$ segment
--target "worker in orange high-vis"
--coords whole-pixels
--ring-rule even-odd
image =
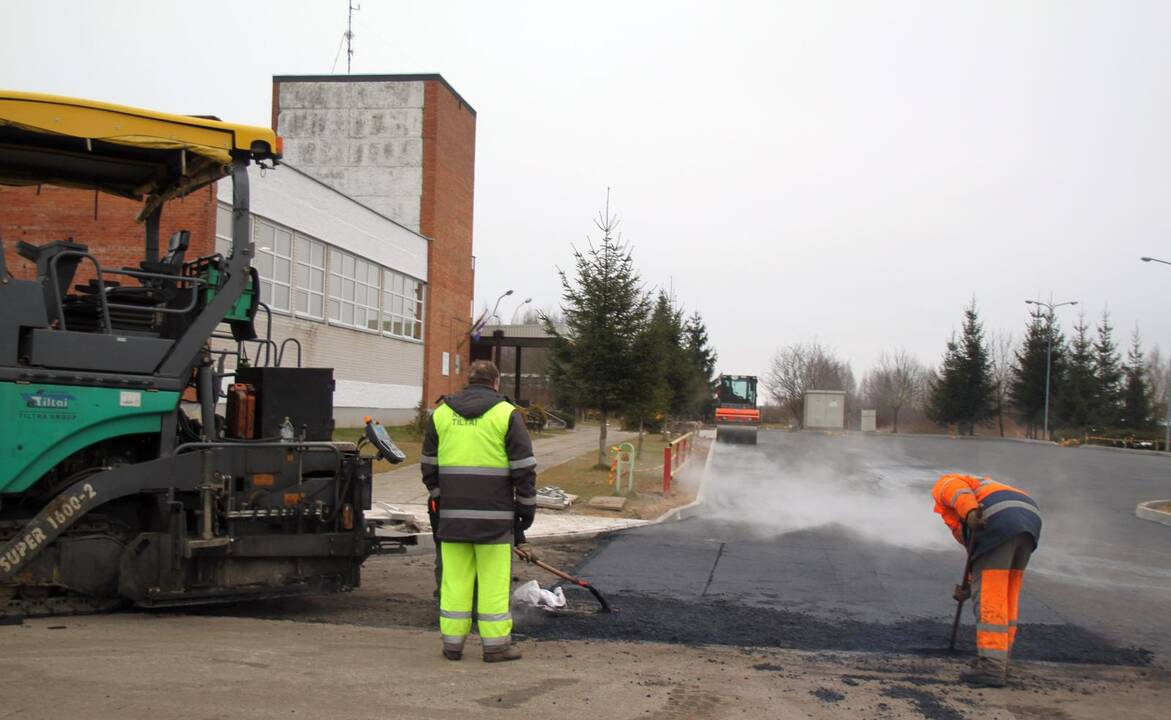
[[[941,515],[957,540],[968,548],[977,627],[976,640],[978,656],[974,672],[963,678],[974,684],[1001,688],[1006,684],[1008,665],[1017,631],[1018,605],[1024,570],[1039,541],[1042,523],[1038,505],[1028,494],[1016,488],[988,479],[959,474],[945,474],[935,483],[932,493],[935,503],[934,511]],[[966,577],[965,588],[957,588],[956,600],[966,599]]]

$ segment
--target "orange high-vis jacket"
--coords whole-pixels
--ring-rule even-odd
[[[980,479],[969,475],[955,474],[945,474],[938,479],[933,488],[932,495],[935,502],[934,512],[940,514],[958,542],[965,544],[964,533],[964,519],[968,513],[984,505],[984,501],[997,492],[1028,498],[1028,494],[1011,486],[993,481],[989,478]]]

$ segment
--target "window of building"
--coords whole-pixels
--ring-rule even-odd
[[[232,248],[233,237],[232,212],[231,208],[224,205],[217,205],[215,248],[216,252],[226,257],[230,256]]]
[[[292,264],[293,234],[287,230],[256,217],[253,226],[253,240],[256,250],[257,267],[261,280],[261,301],[273,309],[288,312],[290,307],[292,276]]]
[[[329,317],[331,321],[355,327],[372,330],[378,330],[380,267],[332,247],[329,252]]]
[[[387,334],[412,339],[422,339],[423,305],[423,282],[390,270],[383,270],[383,288],[382,331]]]
[[[324,319],[325,277],[325,244],[297,233],[295,245],[296,285],[295,289],[296,305],[295,309],[298,314],[317,319]]]

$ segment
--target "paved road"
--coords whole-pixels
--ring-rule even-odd
[[[1026,579],[1021,618],[1035,629],[1021,635],[1025,654],[1039,659],[1126,662],[1137,657],[1121,650],[1134,646],[1150,649],[1161,664],[1171,657],[1171,528],[1134,517],[1137,501],[1171,496],[1171,458],[1003,441],[763,432],[757,447],[719,445],[707,472],[704,513],[686,522],[623,532],[593,556],[580,571],[645,615],[660,607],[677,615],[701,608],[694,621],[712,625],[709,635],[683,633],[683,641],[718,641],[720,632],[739,637],[742,624],[766,640],[784,642],[789,634],[800,637],[797,647],[826,646],[890,651],[937,644],[955,610],[949,592],[962,570],[963,553],[933,510],[929,489],[939,473],[954,470],[990,475],[1028,490],[1039,501],[1046,519],[1041,544]],[[624,632],[636,631],[640,619],[626,615]],[[668,627],[657,618],[644,618],[652,627]],[[792,631],[777,632],[778,625],[793,625]]]

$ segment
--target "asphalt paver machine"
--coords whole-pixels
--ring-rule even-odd
[[[371,552],[398,550],[410,538],[378,537],[363,513],[371,504],[371,461],[356,444],[332,442],[332,370],[281,366],[271,336],[258,337],[253,323],[266,308],[259,300],[249,222],[248,164],[279,161],[280,141],[271,130],[61,97],[0,91],[0,184],[80,188],[139,200],[145,240],[141,262],[136,267],[112,267],[85,245],[63,237],[39,245],[18,241],[10,248],[36,268],[35,278],[20,279],[7,266],[0,237],[0,615],[14,616],[99,611],[124,605],[163,606],[346,590],[359,585],[361,564]],[[225,177],[232,183],[232,246],[228,252],[187,259],[191,236],[182,230],[160,244],[160,217],[168,202]],[[403,457],[373,420],[366,432],[377,453],[395,462]],[[268,358],[268,367],[247,360],[247,343],[257,343],[253,357]],[[237,368],[224,370],[229,355]]]
[[[740,375],[721,375],[716,380],[715,407],[716,436],[717,442],[756,444],[760,420],[760,412],[757,406],[757,380],[756,376]]]

